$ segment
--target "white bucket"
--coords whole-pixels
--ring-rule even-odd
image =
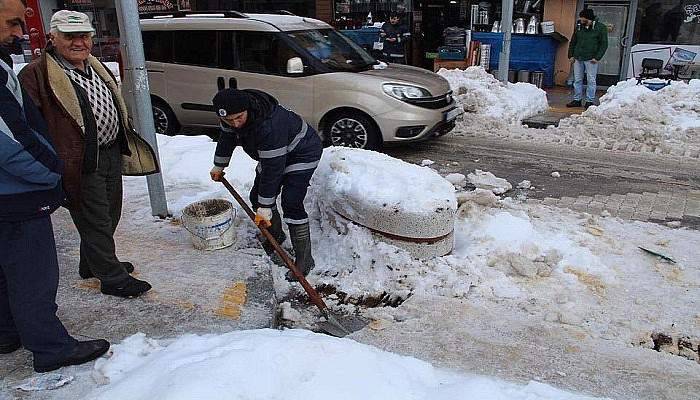
[[[233,223],[236,213],[231,202],[221,199],[213,199],[196,202],[191,204],[183,209],[182,219],[182,223],[184,227],[191,235],[194,247],[201,250],[214,250],[224,248],[233,245]]]

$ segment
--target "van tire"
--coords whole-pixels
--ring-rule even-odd
[[[179,123],[175,115],[169,106],[164,102],[156,99],[152,99],[152,109],[156,133],[171,136],[178,134],[181,128]]]
[[[358,148],[369,150],[380,150],[382,141],[379,135],[379,131],[374,122],[370,117],[358,112],[350,112],[344,111],[331,116],[326,124],[325,135],[330,145]]]

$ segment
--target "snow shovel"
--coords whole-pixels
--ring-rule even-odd
[[[307,293],[314,305],[315,304],[327,321],[318,322],[318,326],[324,331],[332,336],[343,337],[351,333],[351,332],[338,322],[337,318],[332,314],[325,303],[314,288],[311,286],[284,249],[279,244],[268,230],[268,229],[262,226],[258,226],[262,234],[266,238]],[[255,214],[245,201],[229,182],[224,178],[220,178],[223,184],[244,210],[251,220],[255,222]]]

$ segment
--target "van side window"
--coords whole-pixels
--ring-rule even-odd
[[[175,63],[199,66],[216,67],[217,59],[216,31],[174,31],[174,59]]]
[[[162,31],[142,31],[142,38],[144,46],[144,51],[146,60],[149,61],[169,63],[173,62],[172,46],[173,36],[172,32]]]
[[[268,33],[250,32],[240,31],[236,33],[236,50],[239,60],[239,69],[242,71],[276,75],[286,75],[287,65],[287,59],[300,56],[292,49],[278,36]]]

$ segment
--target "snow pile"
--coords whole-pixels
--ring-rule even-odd
[[[88,394],[87,399],[145,399],[159,398],[172,400],[185,399],[306,399],[310,400],[343,399],[387,400],[392,399],[459,400],[469,398],[488,400],[584,400],[593,398],[565,392],[537,382],[521,386],[486,377],[462,375],[450,371],[438,369],[423,361],[390,353],[346,339],[341,339],[299,330],[276,331],[266,330],[232,332],[217,336],[186,335],[170,343],[150,340],[140,333],[125,339],[122,344],[113,346],[112,358],[98,360],[94,371],[110,383]]]
[[[636,79],[629,79],[609,88],[607,92],[600,100],[600,106],[590,108],[581,115],[575,115],[559,122],[559,130],[565,135],[580,138],[592,138],[645,144],[649,146],[672,145],[700,145],[700,80],[693,80],[689,83],[674,81],[668,86],[655,92],[642,85],[637,85]]]
[[[332,205],[346,217],[355,220],[361,220],[368,208],[385,209],[393,213],[428,213],[440,208],[457,209],[453,186],[436,172],[430,168],[404,162],[384,154],[366,150],[336,147],[326,149],[312,180],[315,195],[325,203]]]
[[[452,70],[441,69],[438,73],[448,81],[453,91],[455,98],[463,107],[468,114],[464,114],[464,123],[468,125],[474,124],[474,117],[481,117],[485,120],[497,125],[504,123],[515,124],[526,118],[547,110],[548,106],[546,95],[544,91],[529,83],[501,83],[481,67],[470,67],[465,70],[456,69]]]

